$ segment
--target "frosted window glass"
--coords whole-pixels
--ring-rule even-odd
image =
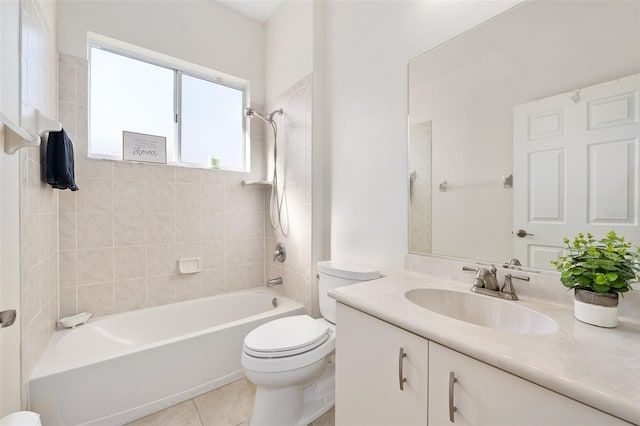
[[[175,146],[174,95],[174,71],[96,48],[91,48],[91,75],[90,92],[91,96],[90,119],[90,154],[122,158],[122,130],[167,137],[167,152],[170,160],[172,152],[170,147]]]
[[[191,76],[182,74],[181,125],[181,161],[186,163],[205,164],[209,162],[209,157],[219,158],[223,169],[245,169],[245,151],[243,121],[243,91]]]

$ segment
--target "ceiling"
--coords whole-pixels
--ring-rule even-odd
[[[269,19],[281,3],[283,0],[251,0],[247,1],[243,0],[215,0],[220,4],[254,20],[264,23]]]

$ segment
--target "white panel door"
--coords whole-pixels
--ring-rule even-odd
[[[581,232],[590,232],[599,238],[612,229],[636,244],[640,243],[638,196],[640,185],[638,170],[640,126],[639,112],[640,92],[640,74],[630,76],[588,87],[575,92],[561,94],[514,107],[514,187],[514,234],[513,238],[514,254],[524,265],[544,269],[554,269],[550,263],[563,253],[563,237],[572,237]],[[527,235],[519,238],[517,230],[525,230]]]

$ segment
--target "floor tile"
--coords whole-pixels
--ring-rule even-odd
[[[193,399],[168,408],[128,424],[127,426],[249,426],[255,395],[255,386],[246,379],[242,379],[199,396]],[[313,422],[310,426],[335,426],[335,408],[333,408]]]
[[[327,412],[313,422],[312,422],[311,426],[334,426],[335,424],[335,407],[333,407]]]
[[[196,405],[204,426],[236,426],[250,419],[255,395],[255,386],[246,379],[243,379],[199,396],[194,399]]]
[[[189,400],[155,413],[128,424],[127,426],[202,426],[203,424],[198,414],[195,404],[193,400]]]

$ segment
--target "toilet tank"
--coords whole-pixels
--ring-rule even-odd
[[[329,321],[335,324],[336,320],[335,316],[336,306],[336,301],[328,296],[328,291],[337,288],[361,282],[379,278],[381,273],[376,270],[351,264],[333,261],[319,261],[317,267],[319,278],[318,288],[319,294],[319,305],[322,316]]]

